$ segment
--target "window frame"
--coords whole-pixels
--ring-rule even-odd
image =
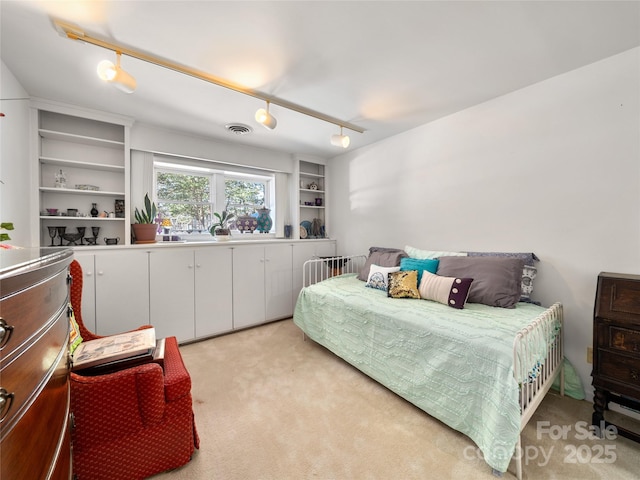
[[[210,188],[209,203],[197,202],[203,205],[210,205],[212,214],[216,212],[221,213],[226,207],[226,180],[234,180],[249,181],[264,185],[264,206],[273,212],[275,200],[275,176],[273,172],[263,174],[259,173],[250,173],[242,171],[234,171],[232,167],[223,169],[190,164],[167,158],[161,158],[155,157],[153,163],[153,188],[156,203],[191,204],[196,202],[185,202],[158,198],[158,172],[182,175],[191,175],[209,177]],[[188,233],[186,240],[201,240],[212,239],[208,229],[211,225],[205,226],[204,233]],[[275,219],[273,213],[272,216],[274,220],[272,229],[269,235],[275,235]],[[257,212],[259,205],[254,205]],[[215,216],[211,221],[214,222]]]

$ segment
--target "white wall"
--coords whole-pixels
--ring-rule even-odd
[[[0,179],[5,183],[0,185],[0,222],[13,222],[15,230],[6,232],[10,235],[11,240],[4,243],[19,246],[31,246],[30,215],[30,193],[27,188],[31,183],[31,177],[28,134],[29,130],[29,102],[27,93],[2,61],[0,61],[0,110],[5,116],[0,118]]]
[[[184,132],[169,130],[158,127],[136,123],[131,130],[130,149],[158,153],[162,153],[246,166],[290,173],[294,171],[294,159],[291,154],[243,145],[218,141]]]
[[[533,296],[547,305],[559,300],[564,304],[566,355],[580,373],[588,398],[592,399],[591,366],[586,363],[586,348],[592,344],[592,317],[597,276],[600,271],[640,273],[640,49],[637,48],[490,101],[375,144],[337,157],[331,161],[329,203],[332,213],[330,229],[342,254],[366,253],[369,246],[403,247],[407,245],[433,250],[534,251],[540,258]]]

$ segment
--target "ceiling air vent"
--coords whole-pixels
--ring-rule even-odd
[[[252,128],[249,126],[244,124],[236,123],[231,123],[224,126],[230,132],[237,135],[242,135],[247,134],[252,132]]]

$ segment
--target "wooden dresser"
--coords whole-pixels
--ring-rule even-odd
[[[601,273],[598,278],[594,314],[592,383],[595,389],[592,422],[594,426],[613,425],[605,420],[604,415],[610,401],[640,411],[640,275]],[[640,434],[616,423],[618,434],[640,442]]]
[[[71,450],[69,426],[69,408],[70,402],[68,352],[69,324],[68,311],[68,266],[72,259],[72,250],[59,248],[43,249],[0,250],[0,478],[10,480],[69,480],[71,472]]]

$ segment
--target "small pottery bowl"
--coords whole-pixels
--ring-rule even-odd
[[[239,216],[236,221],[236,226],[238,230],[242,233],[253,233],[257,227],[258,223],[256,217],[250,216]]]
[[[58,213],[58,209],[56,208],[47,208],[46,210],[49,215],[57,215]]]
[[[105,236],[104,240],[106,245],[117,245],[120,239],[119,237],[113,238],[106,238]]]

